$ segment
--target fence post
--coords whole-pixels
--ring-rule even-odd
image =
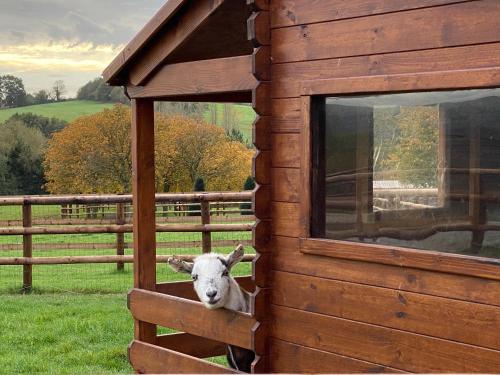
[[[201,214],[202,224],[210,224],[210,202],[205,200],[201,202]],[[202,247],[203,253],[210,253],[212,249],[210,248],[212,247],[211,240],[211,232],[204,232],[206,231],[202,232]]]
[[[30,292],[32,288],[32,266],[30,263],[29,265],[25,264],[23,267],[23,292]],[[30,204],[23,204],[22,214],[23,224],[23,228],[28,228],[32,226],[32,208]],[[28,258],[32,258],[32,234],[23,234],[23,257]]]
[[[125,203],[116,203],[116,225],[124,225],[126,221],[125,218]],[[125,243],[125,233],[116,233],[116,239],[117,255],[124,255]],[[117,262],[117,271],[124,270],[124,262]]]

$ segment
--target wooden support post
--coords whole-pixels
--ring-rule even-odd
[[[23,265],[23,292],[30,292],[32,288],[32,265]],[[23,237],[23,258],[32,258],[32,234],[24,234]],[[22,212],[23,218],[23,228],[28,228],[32,226],[32,206],[29,204],[24,204]]]
[[[116,203],[116,225],[125,225],[125,203]],[[116,255],[124,255],[125,243],[125,233],[116,233],[116,251],[117,249]],[[124,262],[117,262],[117,270],[119,271],[124,270]]]
[[[132,100],[132,158],[133,212],[134,218],[133,222],[134,250],[134,288],[154,291],[156,286],[156,237],[155,214],[155,175],[154,152],[154,101],[146,99]],[[156,325],[136,320],[135,325],[135,340],[156,344]]]
[[[208,201],[202,201],[201,204],[201,214],[202,224],[210,224],[210,202]],[[212,244],[211,243],[211,232],[202,232],[202,247],[203,253],[210,253],[211,251]]]

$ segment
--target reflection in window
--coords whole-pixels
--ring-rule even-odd
[[[318,99],[313,108],[313,118],[317,119],[318,126],[313,126],[313,198],[312,236],[375,243],[500,258],[500,88],[464,91],[408,93],[358,97],[332,97]]]

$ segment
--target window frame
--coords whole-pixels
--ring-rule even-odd
[[[311,217],[316,203],[313,198],[324,185],[318,186],[317,172],[314,168],[313,159],[318,159],[320,153],[313,155],[313,146],[315,131],[319,130],[320,114],[316,109],[321,100],[329,96],[366,95],[386,94],[425,91],[439,91],[494,88],[500,87],[500,68],[491,68],[410,74],[403,74],[338,78],[332,79],[303,81],[301,85],[301,109],[303,123],[301,161],[302,190],[300,208],[303,222],[302,235],[300,239],[300,251],[304,254],[369,262],[477,277],[495,280],[500,280],[500,259],[440,252],[429,250],[420,250],[395,246],[360,243],[340,240],[326,239],[318,236],[320,232],[314,230],[313,226],[321,225],[321,219]]]

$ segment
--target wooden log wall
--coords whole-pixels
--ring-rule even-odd
[[[392,261],[348,256],[357,252],[357,245],[352,245],[344,254],[307,250],[307,242],[299,239],[309,235],[308,220],[301,215],[308,186],[304,186],[303,177],[308,167],[303,158],[306,122],[310,118],[301,95],[304,81],[400,74],[436,73],[434,80],[439,85],[440,72],[451,71],[455,81],[469,70],[475,70],[477,77],[485,77],[480,69],[500,68],[500,2],[496,0],[463,1],[455,0],[319,0],[271,0],[267,15],[254,14],[254,18],[269,16],[271,28],[271,117],[259,117],[254,129],[257,149],[256,174],[259,187],[256,191],[256,204],[271,206],[271,212],[259,212],[256,229],[258,253],[272,252],[271,272],[266,273],[273,278],[269,327],[269,370],[275,372],[315,372],[346,373],[371,372],[500,372],[500,366],[500,269],[498,262],[478,259],[467,264],[458,260],[459,267],[445,256],[420,259],[401,265],[393,254]],[[266,219],[272,217],[271,247],[267,242],[269,225]],[[255,273],[263,271],[256,259]]]
[[[257,117],[253,125],[253,142],[256,148],[256,152],[253,163],[253,172],[257,185],[254,191],[253,208],[256,218],[256,222],[253,230],[254,246],[257,254],[253,264],[253,279],[257,288],[253,294],[251,312],[258,323],[252,328],[254,343],[253,347],[256,353],[256,358],[252,366],[252,373],[269,373],[269,351],[268,339],[270,326],[269,322],[270,316],[268,308],[271,282],[269,274],[271,255],[270,251],[271,223],[270,219],[271,183],[269,176],[271,147],[270,136],[271,113],[270,108],[270,80],[271,76],[270,45],[270,23],[269,0],[247,0],[248,5],[252,6],[253,12],[247,23],[248,38],[254,46],[254,52],[252,58],[252,72],[258,83],[252,92],[252,104]]]

